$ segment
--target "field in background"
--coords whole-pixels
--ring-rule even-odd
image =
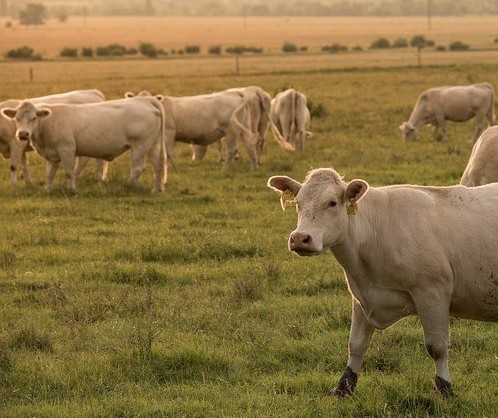
[[[45,25],[37,27],[21,27],[16,20],[13,28],[5,28],[7,18],[0,19],[0,56],[10,49],[28,45],[46,57],[55,57],[65,47],[75,48],[104,46],[113,43],[123,44],[127,47],[137,47],[140,42],[151,42],[167,51],[184,48],[188,44],[200,45],[206,53],[207,48],[214,45],[230,46],[239,45],[262,47],[267,51],[278,52],[285,41],[296,43],[299,46],[306,46],[313,52],[319,51],[321,46],[339,43],[352,47],[359,45],[366,49],[377,37],[386,37],[392,41],[399,37],[410,39],[414,35],[423,34],[438,44],[447,46],[451,42],[459,40],[469,44],[473,48],[494,48],[494,40],[498,35],[498,16],[434,17],[429,31],[426,17],[371,17],[359,18],[337,17],[311,18],[285,17],[248,17],[245,26],[242,18],[230,17],[191,18],[183,17],[117,17],[107,18],[90,16],[85,19],[81,17],[71,17],[66,24],[50,20]]]
[[[197,94],[241,85],[259,85],[272,94],[284,86],[292,86],[306,93],[310,101],[327,109],[325,115],[312,121],[313,136],[302,155],[281,151],[268,134],[260,169],[251,173],[245,150],[231,173],[223,173],[212,148],[203,162],[192,162],[187,144],[175,146],[177,171],[171,172],[165,194],[150,195],[152,176],[149,168],[132,190],[123,186],[129,171],[129,153],[111,163],[109,181],[100,185],[94,181],[92,163],[77,182],[78,194],[66,193],[62,169],[57,175],[57,189],[48,196],[43,189],[44,160],[30,154],[34,186],[10,190],[8,161],[0,161],[1,230],[0,251],[0,411],[2,417],[276,417],[493,417],[498,415],[498,344],[496,324],[452,319],[450,365],[456,397],[444,401],[432,391],[433,363],[426,352],[418,319],[409,318],[374,336],[353,399],[337,400],[328,394],[345,368],[350,317],[350,299],[340,266],[328,256],[302,259],[287,252],[286,240],[296,221],[292,208],[282,213],[277,196],[265,186],[269,175],[284,174],[302,180],[309,169],[332,165],[349,179],[362,177],[373,186],[400,183],[446,185],[457,184],[470,154],[473,123],[448,123],[448,143],[434,142],[429,128],[423,128],[418,142],[402,143],[397,125],[407,119],[420,90],[438,85],[488,81],[498,88],[498,68],[492,51],[439,55],[451,58],[446,66],[412,67],[413,51],[387,51],[364,54],[242,57],[240,77],[235,75],[233,58],[186,58],[171,60],[115,60],[2,63],[0,67],[0,99],[33,96],[81,88],[100,88],[108,98],[122,97],[124,92],[143,89],[177,95]],[[460,25],[454,37],[467,42]],[[34,72],[33,82],[27,81],[30,67]],[[179,39],[177,48],[190,41]]]

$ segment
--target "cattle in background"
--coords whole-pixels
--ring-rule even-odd
[[[194,159],[202,159],[206,151],[207,146],[216,142],[224,137],[227,149],[224,168],[229,169],[234,162],[237,152],[237,140],[241,139],[248,152],[253,169],[258,167],[260,160],[260,154],[263,147],[264,137],[269,121],[270,99],[268,94],[260,87],[253,86],[249,87],[230,89],[215,93],[194,96],[178,97],[162,96],[162,102],[165,112],[165,134],[169,168],[174,166],[173,150],[175,141],[184,142],[194,145]],[[273,131],[276,139],[283,148],[290,149],[294,148],[277,132]],[[133,97],[133,93],[127,92],[125,97]],[[140,95],[148,92],[141,92]]]
[[[476,122],[476,130],[471,139],[474,143],[485,128],[485,118],[490,125],[495,125],[496,121],[494,108],[495,94],[492,85],[488,83],[479,83],[466,86],[451,86],[432,88],[425,91],[419,96],[408,121],[400,125],[404,140],[416,140],[420,126],[429,124],[434,126],[434,138],[438,139],[438,129],[442,130],[442,140],[447,142],[446,127],[446,120],[462,122],[475,118]]]
[[[51,190],[58,166],[61,162],[66,172],[68,188],[75,189],[75,160],[78,155],[111,161],[129,149],[131,153],[131,172],[127,183],[134,184],[144,170],[146,156],[151,161],[154,172],[154,184],[153,191],[163,191],[166,178],[166,157],[164,139],[164,111],[159,101],[153,97],[141,97],[134,100],[121,99],[89,104],[47,104],[37,105],[29,101],[23,101],[15,108],[4,108],[1,112],[4,117],[16,120],[16,135],[19,140],[29,140],[37,152],[47,160],[47,190]]]
[[[435,385],[442,395],[451,395],[452,391],[448,362],[450,316],[486,321],[498,321],[498,216],[498,183],[469,189],[463,186],[441,187],[426,187],[411,185],[399,185],[383,187],[370,187],[364,180],[353,180],[346,184],[334,169],[321,169],[311,170],[303,184],[286,176],[276,176],[269,179],[268,186],[280,193],[282,206],[289,200],[296,203],[298,220],[296,229],[290,234],[288,245],[290,250],[302,256],[316,255],[329,251],[344,269],[349,290],[352,296],[352,315],[347,366],[334,391],[334,395],[343,396],[353,393],[361,363],[375,329],[385,329],[407,315],[418,315],[423,329],[426,348],[435,362],[436,372]]]
[[[6,159],[10,159],[10,183],[13,185],[17,183],[18,171],[19,167],[22,167],[23,175],[27,184],[31,183],[26,152],[33,150],[27,141],[20,141],[16,139],[16,127],[14,122],[4,118],[0,118],[0,154]],[[71,103],[76,104],[101,102],[105,101],[105,96],[99,90],[93,89],[87,90],[79,90],[28,99],[26,99],[36,104],[43,103]],[[10,107],[17,107],[22,100],[10,99],[0,103],[0,109]],[[101,179],[105,178],[106,168],[106,163],[98,160],[97,177]],[[86,160],[80,168],[76,172],[80,173],[86,163]]]
[[[285,138],[291,143],[296,146],[297,150],[304,151],[304,146],[305,138],[313,135],[308,131],[310,122],[310,112],[307,106],[307,97],[302,93],[291,88],[277,94],[271,101],[271,107],[270,116],[273,122]]]
[[[481,135],[475,144],[472,150],[471,156],[462,176],[460,184],[470,187],[478,186],[490,183],[498,182],[498,126],[493,126],[485,130]]]

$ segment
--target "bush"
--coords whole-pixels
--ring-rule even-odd
[[[445,51],[446,51],[446,47],[442,45],[438,45],[436,48],[436,51],[440,52]]]
[[[466,44],[460,41],[455,41],[450,44],[449,49],[453,51],[460,51],[469,50],[469,45]]]
[[[100,47],[96,48],[96,55],[99,56],[124,56],[126,53],[126,47],[123,46],[118,44],[112,44],[105,47]]]
[[[157,56],[157,50],[153,44],[151,43],[141,43],[138,48],[141,54],[150,58],[156,58]]]
[[[230,54],[241,54],[245,51],[245,47],[244,46],[237,45],[237,46],[226,47],[225,51]]]
[[[422,35],[415,35],[410,41],[410,45],[413,47],[422,48],[428,46],[430,47],[435,45],[435,42],[432,40],[424,39],[426,38]]]
[[[28,46],[24,46],[17,49],[10,50],[4,55],[8,58],[19,59],[39,60],[43,59],[42,58],[40,54],[34,54],[34,50]]]
[[[199,54],[201,49],[199,45],[187,45],[185,48],[185,52],[188,54]]]
[[[308,47],[306,46],[301,46],[303,47],[299,47],[299,51],[302,52],[306,52],[308,51]]]
[[[359,45],[357,45],[353,47],[352,50],[355,51],[363,51],[363,47]]]
[[[88,47],[83,47],[81,51],[81,56],[86,57],[93,57],[94,53],[93,49]]]
[[[310,112],[311,117],[314,118],[319,118],[327,114],[327,111],[324,105],[320,102],[317,103],[313,101],[308,98],[307,103],[308,108]]]
[[[298,47],[294,44],[289,42],[285,42],[282,47],[282,51],[286,53],[298,52]]]
[[[390,48],[390,43],[388,39],[382,37],[372,42],[370,49],[381,49]]]
[[[78,52],[77,48],[66,48],[68,47],[64,48],[60,51],[60,56],[63,57],[76,57],[78,56]]]
[[[222,47],[220,45],[217,45],[209,47],[208,52],[209,54],[213,54],[217,55],[221,54],[222,50]]]
[[[348,47],[344,45],[340,45],[340,44],[335,43],[331,45],[322,46],[324,47],[321,48],[323,52],[324,51],[332,53],[336,53],[346,51],[348,51]]]
[[[403,48],[408,47],[408,41],[404,38],[397,38],[393,43],[392,47],[393,46],[395,48]]]
[[[133,47],[132,48],[128,48],[126,52],[127,55],[134,55],[138,54],[138,49]]]

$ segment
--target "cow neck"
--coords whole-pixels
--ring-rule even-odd
[[[360,286],[362,282],[371,280],[372,270],[376,265],[377,254],[380,247],[384,247],[386,243],[386,229],[388,221],[386,217],[387,212],[385,203],[375,188],[371,188],[360,202],[358,212],[348,218],[347,229],[344,240],[339,244],[331,248],[332,254],[352,279]]]

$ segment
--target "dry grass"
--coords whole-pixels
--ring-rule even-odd
[[[427,18],[423,17],[305,17],[270,17],[264,18],[260,17],[248,18],[246,28],[241,17],[112,17],[71,17],[66,24],[51,20],[41,27],[20,27],[16,21],[12,29],[5,28],[6,18],[0,19],[0,35],[2,39],[0,54],[3,55],[7,50],[27,44],[46,57],[56,56],[63,47],[93,47],[116,43],[132,46],[137,46],[139,42],[152,42],[158,47],[166,50],[183,48],[188,44],[198,44],[206,51],[208,47],[217,44],[225,46],[239,44],[263,47],[267,50],[278,51],[285,41],[293,42],[301,46],[308,46],[311,51],[319,50],[321,46],[337,42],[352,47],[356,45],[368,47],[373,40],[381,36],[393,40],[399,37],[410,38],[417,34],[423,34],[437,43],[446,45],[455,40],[461,40],[470,44],[472,48],[492,48],[494,39],[498,34],[498,16],[470,16],[466,17],[436,17],[432,19],[432,29],[428,30]]]

